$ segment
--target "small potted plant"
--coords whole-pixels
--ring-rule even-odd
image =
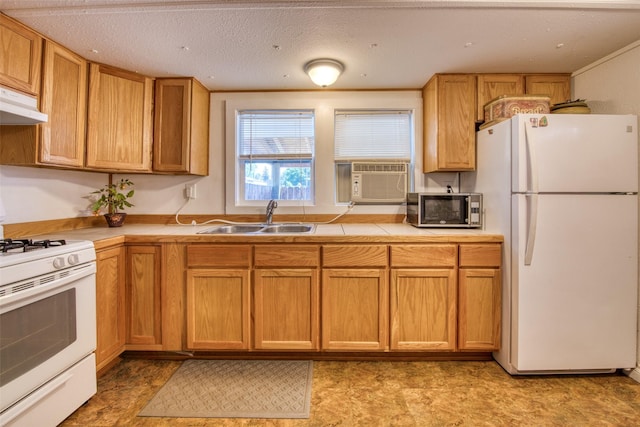
[[[101,209],[106,207],[108,212],[104,215],[109,227],[118,227],[123,224],[127,214],[120,211],[127,207],[134,206],[127,199],[131,198],[134,194],[133,185],[135,184],[128,179],[121,179],[119,182],[105,185],[102,189],[92,192],[100,196],[91,206],[94,215],[99,215]]]

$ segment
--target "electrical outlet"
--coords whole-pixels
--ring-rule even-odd
[[[186,184],[185,187],[185,197],[188,199],[196,199],[196,185],[194,184]]]

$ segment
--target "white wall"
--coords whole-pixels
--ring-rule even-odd
[[[135,183],[136,194],[132,200],[134,207],[126,209],[130,214],[174,214],[182,208],[181,214],[215,214],[236,213],[253,214],[263,212],[263,208],[229,208],[228,200],[233,199],[225,187],[226,168],[225,163],[228,147],[225,143],[227,136],[226,103],[269,106],[273,108],[300,108],[300,104],[312,105],[321,112],[316,128],[319,150],[324,157],[332,155],[333,136],[333,108],[409,108],[415,110],[416,147],[415,154],[417,161],[414,176],[417,191],[442,191],[444,183],[456,181],[456,173],[422,174],[422,103],[420,91],[360,91],[354,92],[314,91],[313,92],[211,93],[210,132],[210,168],[208,177],[129,174],[114,176],[114,180],[125,176]],[[66,218],[91,215],[87,197],[91,192],[107,183],[108,174],[24,167],[0,166],[0,198],[4,203],[6,213],[5,224]],[[330,213],[343,212],[345,208],[334,206],[325,194],[324,200],[314,206],[305,206],[305,213]],[[388,213],[403,212],[403,206],[356,206],[351,213]],[[187,183],[196,184],[197,198],[186,203],[184,188]],[[316,171],[319,179],[333,181],[332,170]],[[293,208],[279,209],[280,213],[300,213]]]
[[[93,191],[107,183],[107,174],[102,174],[74,171],[67,171],[39,168],[7,166],[2,165],[0,169],[0,197],[6,212],[5,224],[86,216],[90,215],[88,195]]]
[[[573,98],[585,99],[594,114],[633,114],[638,115],[640,125],[640,40],[584,68],[573,73]],[[638,323],[638,344],[637,367],[632,376],[640,383],[640,316]],[[640,290],[638,305],[640,314]]]

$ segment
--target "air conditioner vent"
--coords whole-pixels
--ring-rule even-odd
[[[406,173],[407,167],[406,163],[355,163],[355,161],[352,165],[352,172],[361,172],[400,173]]]

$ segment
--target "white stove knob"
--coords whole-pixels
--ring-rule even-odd
[[[67,260],[70,265],[75,265],[79,263],[79,258],[78,254],[73,254],[69,255]]]
[[[64,257],[56,257],[53,261],[53,266],[58,269],[66,267],[65,266],[65,261]]]

